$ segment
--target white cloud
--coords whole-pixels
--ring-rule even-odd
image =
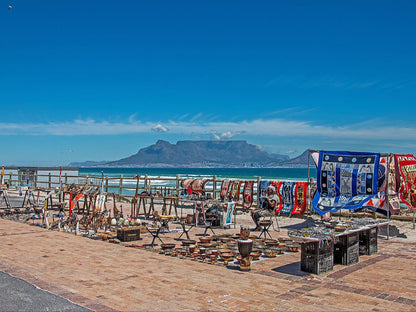
[[[218,135],[216,131],[211,131],[211,139],[218,140],[222,140],[231,139],[236,136],[244,133],[244,131],[239,131],[235,132],[227,131],[222,133]]]
[[[322,140],[330,138],[335,139],[378,140],[413,140],[416,136],[416,128],[403,126],[389,127],[384,123],[377,121],[345,126],[341,125],[334,127],[322,125],[316,125],[306,121],[297,121],[281,119],[270,119],[266,120],[260,119],[231,122],[171,121],[166,122],[162,125],[158,123],[136,121],[132,122],[121,123],[89,120],[76,120],[68,122],[40,123],[0,123],[0,135],[52,135],[56,136],[93,135],[118,135],[140,133],[147,133],[151,131],[162,132],[192,136],[210,135],[215,139],[229,139],[244,133],[253,136],[284,137],[293,138],[299,137],[304,138],[314,137]],[[378,126],[382,123],[383,127]]]
[[[165,127],[159,123],[159,124],[156,125],[151,128],[152,131],[155,132],[164,133],[169,131],[169,129]]]

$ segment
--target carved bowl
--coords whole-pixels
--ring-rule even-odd
[[[277,250],[275,249],[267,249],[263,250],[264,255],[269,258],[273,258],[277,256]]]
[[[167,249],[171,249],[175,248],[175,244],[173,243],[163,243],[162,245],[161,243],[161,248],[165,250]]]
[[[251,256],[253,260],[259,260],[259,259],[261,255],[261,253],[259,252],[251,252],[250,255]]]
[[[201,243],[205,243],[206,244],[211,242],[212,238],[211,236],[202,236],[204,237],[200,237],[199,239]]]
[[[196,244],[196,241],[194,240],[183,240],[182,243],[183,246],[187,246]]]

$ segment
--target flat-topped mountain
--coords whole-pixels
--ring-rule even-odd
[[[296,167],[301,166],[304,158],[298,159],[292,163],[288,156],[268,153],[257,146],[242,140],[216,141],[205,140],[197,141],[192,140],[178,141],[175,145],[166,141],[160,140],[154,144],[141,149],[135,154],[119,160],[103,162],[79,162],[70,164],[82,167],[127,167],[180,168],[200,168],[209,167],[216,168],[273,167],[292,166]]]
[[[287,156],[267,153],[256,146],[245,141],[239,141],[235,140],[231,141],[178,141],[175,145],[166,141],[160,140],[155,144],[141,149],[135,154],[126,158],[107,163],[106,166],[123,167],[186,167],[259,167],[275,165],[279,162],[289,159]]]

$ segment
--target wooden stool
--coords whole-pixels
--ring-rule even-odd
[[[269,232],[269,229],[273,222],[272,220],[262,220],[258,222],[260,223],[259,224],[262,228],[261,232],[258,237],[259,239],[264,233],[264,238],[267,239],[267,235],[266,235],[267,233],[272,240],[272,237]]]

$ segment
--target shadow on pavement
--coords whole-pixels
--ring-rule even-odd
[[[298,262],[296,262],[285,265],[272,269],[272,271],[286,274],[298,276],[305,276],[309,274],[300,270],[300,261]]]

